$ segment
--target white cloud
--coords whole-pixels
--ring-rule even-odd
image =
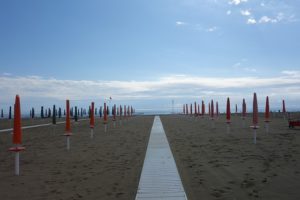
[[[205,30],[208,32],[213,32],[217,30],[218,28],[216,26],[212,26],[214,27],[211,27]]]
[[[244,67],[243,66],[245,61],[243,58],[241,62],[239,62],[235,63],[232,67],[233,69],[238,70],[242,70],[247,72],[251,72],[253,73],[258,71],[254,68]]]
[[[282,12],[278,12],[276,16],[273,20],[275,20],[279,22],[296,22],[300,20],[296,19],[294,14],[290,15],[287,15]]]
[[[300,71],[282,71],[281,75],[267,78],[254,76],[238,77],[208,77],[202,76],[178,75],[165,76],[153,81],[106,81],[70,80],[48,79],[40,77],[28,77],[0,76],[0,92],[1,94],[0,105],[11,105],[16,94],[20,94],[23,104],[23,109],[28,110],[31,106],[51,105],[55,102],[63,106],[66,99],[70,99],[73,105],[82,102],[88,103],[94,100],[98,105],[111,96],[115,102],[137,102],[136,104],[144,102],[157,105],[163,101],[168,101],[171,99],[177,99],[176,102],[186,99],[194,100],[202,98],[220,100],[220,105],[224,98],[224,103],[227,96],[229,96],[234,100],[239,100],[245,97],[251,99],[252,92],[257,92],[259,96],[272,95],[273,99],[280,99],[285,98],[288,100],[292,98],[296,109],[300,98]],[[243,68],[238,65],[241,70],[247,70],[251,72],[257,72],[252,68]]]
[[[254,18],[250,18],[247,20],[247,24],[256,24],[257,23],[255,19]]]
[[[257,2],[253,1],[246,5],[240,5],[243,3],[248,2],[247,0],[229,0],[228,3],[232,5],[234,5],[230,7],[230,15],[238,10],[242,16],[244,16],[248,17],[247,21],[245,22],[248,24],[273,24],[281,22],[282,23],[289,23],[298,22],[299,20],[296,16],[297,11],[296,6],[291,0],[291,2],[287,1],[279,1],[279,2],[271,0],[269,1],[259,1]],[[245,8],[247,5],[247,9]]]
[[[299,20],[295,19],[294,15],[288,16],[287,17],[284,13],[280,12],[279,12],[276,16],[272,18],[266,15],[263,16],[257,21],[252,17],[247,20],[247,24],[255,24],[257,23],[262,24],[273,23],[273,24],[281,22],[295,22]]]
[[[228,4],[239,5],[241,3],[249,1],[247,0],[232,0],[228,2],[230,3]]]
[[[269,16],[263,16],[259,19],[259,23],[276,23],[279,21],[277,19],[273,19],[268,17]]]
[[[232,11],[230,10],[229,9],[226,13],[227,15],[231,15]]]
[[[241,11],[241,15],[246,16],[250,16],[251,14],[252,13],[248,10],[241,10],[240,13]]]
[[[299,77],[300,79],[300,71],[291,70],[288,70],[280,72],[284,75],[290,76],[295,78]]]
[[[247,67],[242,69],[248,72],[257,72],[257,69],[253,68],[249,68]]]
[[[193,76],[183,75],[175,75],[163,77],[155,81],[94,81],[82,80],[78,81],[72,80],[47,79],[39,77],[0,77],[0,92],[2,97],[18,94],[29,97],[38,97],[58,99],[63,100],[67,98],[73,99],[102,98],[112,96],[119,98],[119,99],[138,98],[142,99],[147,98],[155,98],[158,96],[163,96],[183,94],[189,93],[187,88],[190,88],[192,94],[195,88],[209,90],[216,90],[229,91],[234,88],[244,89],[249,88],[276,87],[280,86],[295,85],[300,85],[300,71],[283,71],[282,76],[270,78],[249,77],[227,78]],[[242,69],[254,72],[257,69],[249,68],[244,68]],[[237,64],[238,68],[241,64]]]
[[[199,24],[195,24],[181,21],[176,21],[176,26],[186,26],[186,28],[193,30],[195,30],[203,32],[214,32],[218,30],[219,28],[215,26],[214,26],[207,28],[204,27]]]
[[[176,21],[176,25],[179,26],[187,25],[186,24],[186,22],[178,21]]]

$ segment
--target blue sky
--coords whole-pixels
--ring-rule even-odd
[[[255,90],[263,102],[266,95],[270,96],[270,102],[273,107],[279,106],[282,99],[286,99],[289,108],[299,109],[300,89],[299,85],[300,73],[300,45],[299,41],[300,29],[300,1],[266,0],[140,0],[111,0],[107,1],[95,0],[25,0],[0,0],[0,80],[1,104],[6,105],[11,104],[14,94],[19,93],[24,98],[26,105],[62,101],[67,98],[81,101],[93,99],[101,101],[110,96],[120,102],[136,103],[141,108],[166,108],[170,105],[171,99],[175,99],[176,105],[189,102],[214,99],[223,103],[228,95],[233,98],[233,102],[240,103],[243,97],[250,99]]]

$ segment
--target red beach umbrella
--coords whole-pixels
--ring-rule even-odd
[[[211,102],[211,118],[214,119],[214,103],[212,99]]]
[[[228,96],[227,100],[226,113],[226,117],[227,123],[230,123],[231,116],[230,105],[230,100]]]
[[[104,104],[104,112],[103,110],[104,114],[104,119],[103,123],[106,124],[107,124],[108,121],[107,116],[107,107],[105,102]]]
[[[256,143],[256,129],[258,129],[259,128],[258,123],[258,109],[257,98],[256,93],[254,93],[253,100],[253,125],[250,127],[253,128],[253,141],[255,145]]]
[[[246,116],[246,106],[245,99],[243,99],[242,108],[242,117],[245,118]]]
[[[66,134],[70,135],[71,133],[70,117],[70,104],[69,100],[66,100],[66,125],[65,130]]]
[[[285,100],[282,100],[282,111],[285,115],[286,111],[285,104]]]
[[[218,118],[219,115],[218,102],[216,102],[216,115]]]
[[[16,95],[14,107],[14,117],[13,136],[13,144],[17,146],[9,148],[9,151],[15,152],[15,175],[19,175],[19,165],[20,165],[19,161],[20,151],[26,150],[25,149],[25,147],[21,147],[22,139],[21,119],[21,112],[20,99],[19,95]]]
[[[186,104],[186,113],[188,116],[188,104]]]
[[[13,136],[13,143],[18,145],[22,143],[22,138],[21,121],[21,112],[20,103],[20,99],[19,95],[16,95],[14,107],[14,119]]]
[[[269,111],[269,99],[267,95],[266,99],[265,114],[265,122],[269,122],[269,114],[270,116]]]
[[[267,95],[266,99],[265,114],[265,126],[267,134],[269,131],[269,121],[270,123],[269,117],[270,113],[269,115],[269,99]]]
[[[92,128],[93,130],[95,122],[94,113],[94,102],[92,102],[91,105],[91,110],[90,114],[91,112],[90,123],[90,128]]]
[[[256,93],[254,93],[253,102],[253,126],[257,127],[256,126],[258,125],[258,109],[257,98]]]
[[[120,120],[122,116],[122,106],[120,104],[119,109],[119,110]]]
[[[116,104],[114,104],[114,108],[113,117],[113,121],[117,120],[116,119]]]
[[[66,100],[66,124],[65,131],[66,133],[62,136],[66,136],[67,150],[71,149],[70,148],[70,136],[72,135],[71,132],[70,117],[70,104],[69,100]]]
[[[126,109],[126,105],[124,105],[124,118],[126,118],[127,114]]]

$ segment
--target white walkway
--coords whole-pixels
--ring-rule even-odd
[[[136,200],[187,200],[187,199],[180,177],[178,173],[176,165],[171,151],[159,116],[155,116],[148,145],[141,176],[136,197]]]

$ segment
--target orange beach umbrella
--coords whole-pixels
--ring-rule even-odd
[[[25,147],[20,146],[22,142],[22,138],[21,119],[21,114],[20,99],[19,95],[16,95],[14,107],[14,117],[13,136],[13,144],[17,145],[14,147],[9,148],[9,151],[15,152],[15,175],[19,175],[20,171],[19,169],[20,161],[19,162],[20,151],[26,150],[25,149]]]
[[[22,143],[22,138],[21,121],[21,112],[20,103],[20,99],[19,95],[16,95],[15,99],[14,110],[14,119],[13,136],[13,143],[18,145]]]

